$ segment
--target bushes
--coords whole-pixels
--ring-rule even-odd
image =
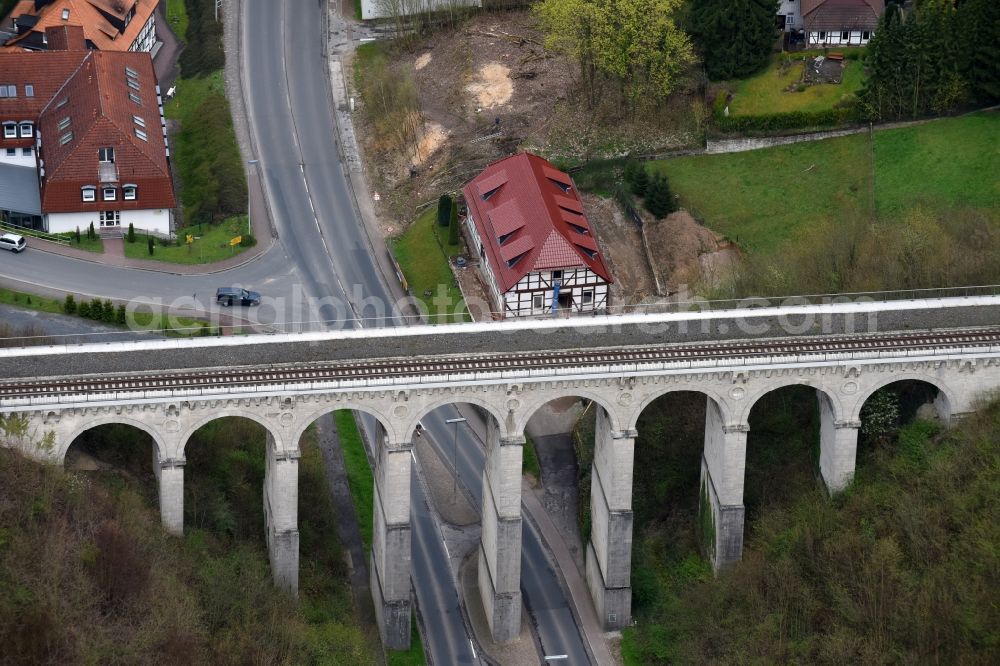
[[[717,96],[715,106],[716,110],[715,119],[717,128],[724,132],[742,133],[759,132],[768,132],[815,127],[830,127],[860,121],[860,115],[855,105],[843,106],[814,112],[796,111],[773,114],[726,116],[721,112],[719,99],[722,98],[721,109],[725,108],[725,94],[721,93]]]
[[[437,211],[437,222],[439,226],[446,227],[450,224],[452,204],[452,197],[448,194],[442,194],[439,199]]]
[[[222,39],[223,26],[221,16],[219,21],[215,22],[215,0],[185,0],[189,22],[185,39],[186,45],[180,56],[180,65],[183,77],[190,77],[209,73],[222,68],[225,61]]]
[[[187,224],[212,223],[246,211],[248,194],[246,180],[233,132],[228,102],[222,94],[212,91],[193,111],[182,119],[181,130],[176,137],[177,169],[183,184],[181,196]]]

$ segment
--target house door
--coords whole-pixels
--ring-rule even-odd
[[[561,292],[558,296],[557,303],[558,301],[558,308],[561,310],[569,310],[572,306],[572,292]]]

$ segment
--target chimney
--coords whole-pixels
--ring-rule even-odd
[[[82,26],[74,25],[59,25],[46,28],[45,34],[49,51],[79,51],[86,50],[86,45]]]

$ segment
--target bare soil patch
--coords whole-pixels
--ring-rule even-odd
[[[671,294],[693,285],[715,285],[723,278],[725,270],[739,257],[738,249],[720,235],[701,225],[685,209],[671,214],[661,220],[650,219],[644,220],[645,234],[653,262],[653,266],[662,287]]]

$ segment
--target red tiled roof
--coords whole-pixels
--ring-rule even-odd
[[[43,109],[80,65],[86,56],[86,52],[32,52],[21,50],[0,51],[0,71],[3,79],[0,83],[16,85],[17,98],[0,98],[0,120],[30,120],[34,123]],[[26,85],[33,86],[33,97],[26,97]]]
[[[606,281],[611,282],[610,274],[598,249],[571,176],[558,170],[544,159],[529,153],[522,153],[492,164],[463,188],[464,198],[501,291],[507,292],[523,277],[533,271],[587,267]]]
[[[86,37],[99,50],[127,51],[155,10],[158,0],[56,0],[36,11],[34,0],[21,0],[10,13],[11,18],[25,15],[38,16],[38,22],[31,30],[8,41],[9,46],[25,39],[30,32],[44,32],[47,27],[66,25],[82,25]],[[102,14],[102,11],[122,21],[134,4],[136,13],[122,32]],[[62,15],[68,9],[68,18],[63,20]]]
[[[42,187],[42,207],[44,212],[67,212],[83,210],[173,208],[176,204],[172,186],[156,90],[156,80],[149,54],[105,51],[87,53],[81,65],[42,113],[39,126],[43,142],[39,157],[46,169]],[[105,147],[114,148],[118,184],[136,184],[140,190],[136,201],[123,201],[120,191],[116,202],[82,203],[80,188],[86,185],[100,186],[98,150]],[[137,74],[138,90],[128,87],[126,67]],[[64,144],[60,138],[72,131],[72,138]],[[135,103],[129,93],[137,95],[141,103]],[[136,130],[144,133],[146,141],[138,137]],[[137,124],[133,116],[140,118],[143,124]],[[59,128],[69,118],[68,126]]]

